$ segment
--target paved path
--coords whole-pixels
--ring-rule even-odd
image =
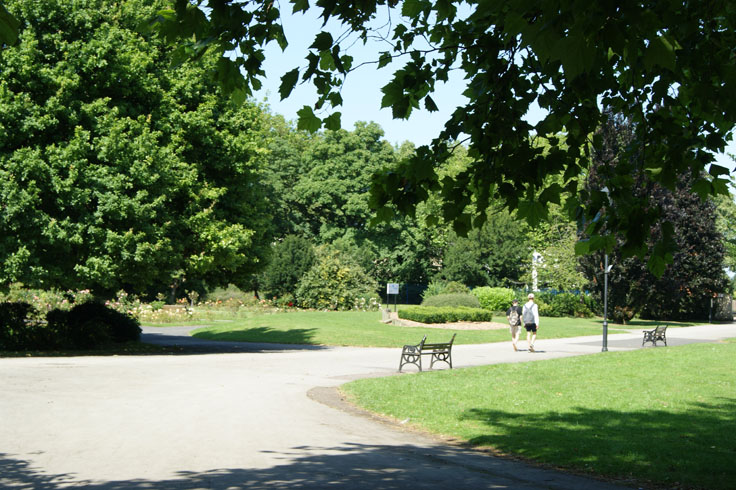
[[[186,329],[145,329],[146,342],[182,344],[191,355],[124,357],[31,358],[0,359],[0,488],[57,489],[71,487],[99,489],[317,489],[388,489],[411,488],[421,472],[421,488],[448,489],[518,488],[605,489],[621,487],[474,453],[352,412],[335,408],[334,388],[351,379],[395,374],[399,358],[398,349],[327,348],[203,342],[186,336]],[[455,346],[453,354],[456,367],[537,360],[600,352],[600,336],[538,341],[539,353],[513,352],[509,343]],[[671,345],[736,337],[736,324],[673,329],[667,333]],[[642,334],[633,332],[609,337],[609,350],[638,349]]]

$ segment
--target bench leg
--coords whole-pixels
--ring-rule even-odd
[[[403,351],[401,357],[399,369],[399,372],[401,372],[404,365],[408,364],[412,364],[417,366],[420,372],[422,371],[421,358],[421,354],[415,353],[413,352]]]
[[[432,355],[430,368],[432,368],[435,362],[444,362],[448,364],[451,370],[452,368],[451,352],[447,352],[445,353],[433,353]]]

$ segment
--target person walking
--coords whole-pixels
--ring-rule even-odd
[[[522,319],[524,323],[524,326],[527,332],[527,340],[530,352],[534,352],[534,344],[539,326],[539,315],[538,306],[534,301],[534,294],[530,293],[528,296],[528,302],[523,306],[522,313]]]
[[[513,299],[511,307],[507,310],[506,314],[510,327],[510,333],[512,337],[512,344],[515,352],[519,350],[517,346],[522,318],[522,309],[517,299]]]

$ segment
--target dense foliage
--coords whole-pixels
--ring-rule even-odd
[[[589,317],[593,316],[593,312],[590,306],[591,300],[585,295],[562,292],[554,295],[549,298],[548,302],[541,302],[539,309],[540,315],[552,317],[561,317],[565,316],[572,317]]]
[[[644,206],[645,198],[632,192],[630,158],[639,153],[653,181],[673,191],[681,174],[693,176],[687,187],[701,195],[726,192],[723,166],[710,165],[709,176],[702,174],[716,152],[722,152],[736,121],[736,102],[729,89],[736,77],[736,58],[731,54],[736,41],[736,6],[732,1],[686,2],[679,0],[592,3],[580,0],[478,2],[406,0],[399,5],[391,0],[355,3],[342,0],[320,0],[313,6],[301,0],[290,0],[295,12],[319,8],[326,25],[333,19],[341,22],[340,35],[333,36],[327,29],[317,35],[306,57],[306,68],[296,67],[281,76],[280,96],[287,97],[299,81],[311,81],[318,90],[318,102],[299,111],[301,129],[339,128],[340,112],[317,118],[313,110],[342,105],[341,89],[345,75],[370,61],[383,68],[396,59],[406,60],[383,90],[382,106],[391,108],[395,118],[406,118],[421,105],[433,112],[439,103],[432,96],[437,82],[447,81],[450,71],[462,71],[467,82],[467,104],[457,108],[438,137],[395,169],[378,173],[372,192],[379,218],[387,219],[397,210],[410,214],[437,189],[446,197],[445,206],[430,218],[434,222],[442,215],[461,232],[486,221],[486,208],[499,201],[534,225],[546,218],[549,203],[559,203],[564,194],[569,215],[588,219],[588,235],[595,239],[583,245],[587,252],[612,247],[601,232],[603,228],[620,233],[624,256],[649,254],[648,268],[660,276],[667,262],[665,248],[673,243],[669,234],[659,235],[655,241],[661,247],[647,246],[650,228],[661,210],[656,206]],[[227,89],[241,99],[261,84],[265,44],[273,40],[283,47],[287,44],[276,5],[257,1],[233,2],[178,0],[158,18],[158,31],[169,40],[182,39],[178,52],[196,57],[209,48],[221,55],[217,75]],[[611,107],[636,123],[633,151],[623,154],[615,172],[602,174],[618,212],[591,223],[606,202],[603,193],[580,191],[579,181],[588,163],[589,137],[608,117],[602,107]],[[450,155],[454,141],[465,140],[473,163],[465,172],[440,180],[436,167]],[[373,60],[355,60],[346,49],[358,39],[366,42],[370,37],[385,41]],[[565,134],[565,145],[552,138],[550,151],[542,151],[533,141],[532,135]],[[535,103],[548,113],[534,125],[524,118]],[[562,182],[548,181],[547,176],[565,174]],[[239,46],[240,53],[232,58],[232,46]],[[594,137],[592,146],[599,147],[602,141]],[[391,22],[379,21],[387,13]]]
[[[686,175],[681,176],[674,192],[648,179],[648,169],[640,168],[629,176],[635,185],[633,198],[640,199],[661,210],[661,220],[648,224],[653,241],[666,234],[675,244],[661,251],[672,261],[662,277],[656,277],[647,266],[646,261],[636,257],[625,257],[623,250],[626,245],[622,238],[612,233],[609,238],[616,244],[609,256],[609,262],[613,267],[609,275],[608,299],[610,316],[617,322],[626,322],[638,313],[645,317],[659,319],[707,319],[711,298],[727,290],[728,282],[724,272],[724,254],[723,239],[716,229],[715,206],[711,200],[704,200],[689,192],[692,178]],[[605,144],[597,155],[589,177],[590,192],[599,192],[605,182],[600,172],[609,172],[620,164],[619,156],[630,149],[635,135],[631,122],[623,118],[612,118],[611,123],[601,129],[600,136]],[[582,258],[581,262],[587,275],[592,281],[593,288],[602,300],[604,285],[603,254],[598,253]],[[610,214],[618,213],[614,202],[605,211]]]
[[[3,49],[0,76],[0,236],[0,284],[21,281],[35,288],[89,289],[107,296],[121,289],[139,293],[177,287],[182,282],[215,284],[237,283],[261,267],[269,245],[270,225],[265,189],[255,164],[262,144],[260,110],[249,104],[236,108],[223,99],[205,73],[214,61],[205,59],[204,66],[188,65],[172,71],[165,68],[170,50],[157,41],[143,39],[135,27],[162,6],[161,2],[66,1],[26,2],[13,0],[5,3],[23,26],[17,45]]]
[[[328,310],[378,309],[378,304],[376,298],[377,285],[354,260],[338,251],[323,249],[318,254],[316,262],[300,281],[296,293],[296,301],[301,307]]]
[[[492,311],[505,311],[511,306],[513,299],[519,299],[516,295],[513,290],[507,288],[493,287],[481,287],[473,289],[472,294],[477,297],[482,307]]]

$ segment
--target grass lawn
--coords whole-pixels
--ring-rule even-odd
[[[580,472],[674,488],[734,489],[736,471],[736,342],[692,345],[603,354],[520,364],[508,364],[359,380],[343,386],[343,390],[353,401],[369,410],[395,418],[432,432],[457,437],[473,445]]]
[[[418,343],[425,333],[430,341],[448,341],[453,333],[457,333],[456,343],[467,344],[510,341],[509,329],[495,330],[445,330],[430,328],[413,328],[381,324],[379,312],[333,312],[311,311],[291,311],[276,313],[255,314],[250,317],[194,330],[193,336],[205,339],[234,341],[349,346],[382,347],[399,347],[405,344]],[[560,338],[601,334],[601,319],[557,318],[542,318],[539,339]],[[638,328],[648,327],[655,322],[643,322]],[[616,333],[616,326],[609,324],[609,332]],[[505,317],[498,317],[496,321],[505,323]]]

